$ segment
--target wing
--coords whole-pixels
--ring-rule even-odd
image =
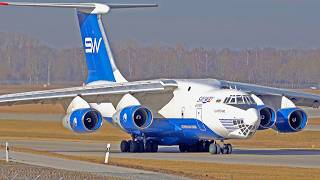
[[[35,104],[39,103],[46,104],[67,104],[71,102],[75,97],[80,96],[89,103],[97,103],[110,102],[116,105],[120,100],[124,94],[130,94],[138,98],[139,101],[144,105],[149,107],[153,109],[157,109],[162,106],[162,107],[170,101],[173,96],[173,92],[177,87],[176,81],[172,80],[154,80],[150,81],[141,81],[122,83],[117,83],[98,85],[57,89],[40,91],[35,91],[20,93],[1,95],[0,98],[0,106],[12,105],[29,104]]]
[[[318,108],[319,106],[320,99],[320,95],[313,94],[302,92],[295,91],[284,89],[269,87],[251,84],[235,82],[221,80],[221,86],[224,88],[233,88],[248,92],[256,95],[261,98],[264,102],[268,102],[269,104],[267,105],[271,105],[277,109],[280,107],[281,101],[281,97],[284,96],[288,98],[296,104],[296,105],[301,106],[313,107]],[[270,100],[272,100],[272,104],[271,102]]]

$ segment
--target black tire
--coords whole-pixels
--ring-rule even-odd
[[[217,148],[217,154],[220,154],[221,152],[221,148],[219,144],[215,144]]]
[[[138,152],[144,152],[144,142],[142,141],[137,141],[138,143]]]
[[[131,149],[132,140],[128,140],[128,152],[131,152],[130,147]]]
[[[228,147],[225,143],[221,149],[221,153],[224,154],[228,154]]]
[[[187,145],[183,144],[180,144],[179,147],[180,152],[187,152]]]
[[[209,145],[209,150],[210,154],[217,154],[217,148],[216,144],[212,143]]]
[[[153,142],[152,140],[148,140],[145,145],[145,152],[152,152],[152,148]]]
[[[228,150],[228,154],[232,154],[233,149],[231,144],[227,144]]]
[[[195,144],[187,145],[187,151],[190,152],[197,152],[198,150],[198,143]]]
[[[130,152],[133,153],[140,151],[139,150],[139,145],[137,141],[131,141],[130,148]]]
[[[197,152],[204,152],[205,146],[205,141],[201,140],[197,143],[198,148],[197,146]]]
[[[120,146],[121,152],[129,152],[129,144],[126,140],[124,140],[122,141],[121,142]]]
[[[152,143],[152,151],[150,152],[157,152],[158,150],[158,143],[154,141]]]
[[[204,152],[209,152],[210,141],[209,143],[209,141],[205,141],[204,144],[204,150],[203,148]]]

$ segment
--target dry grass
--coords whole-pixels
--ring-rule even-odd
[[[320,148],[320,131],[304,131],[296,133],[288,133],[284,134],[282,133],[278,134],[278,133],[272,130],[266,130],[264,131],[258,131],[251,139],[243,140],[230,140],[229,142],[233,144],[234,146],[239,147],[264,148]]]
[[[320,125],[320,118],[312,118],[314,119],[309,119],[308,121],[308,125]]]
[[[301,91],[314,94],[320,94],[320,90],[319,89],[315,90],[309,89],[302,89],[304,90],[299,90]]]
[[[38,113],[55,114],[64,114],[65,112],[63,108],[60,104],[52,104],[54,105],[46,104],[32,104],[30,105],[23,105],[5,106],[0,106],[0,112],[13,113]]]
[[[71,131],[63,127],[61,122],[43,121],[19,121],[12,120],[8,121],[0,121],[0,135],[1,139],[42,139],[46,140],[50,139],[62,140],[66,141],[67,140],[77,141],[81,140],[94,141],[105,141],[107,140],[111,142],[120,141],[120,140],[129,138],[130,136],[114,127],[109,124],[105,123],[101,129],[96,132],[88,134],[78,134]]]
[[[196,179],[291,179],[317,179],[320,173],[320,169],[312,168],[302,168],[284,167],[272,166],[250,165],[223,164],[185,161],[159,160],[138,159],[124,158],[117,158],[111,157],[110,162],[111,165],[147,170],[184,176]],[[66,155],[58,154],[50,152],[35,150],[24,148],[15,148],[15,147],[11,150],[16,151],[38,154],[54,157],[76,160],[87,161],[97,163],[101,163],[104,161],[103,157],[94,157]]]

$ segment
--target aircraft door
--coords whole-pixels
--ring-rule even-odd
[[[197,108],[196,111],[196,119],[198,120],[197,123],[198,126],[200,130],[205,131],[206,129],[206,128],[203,122],[202,115],[202,108]]]

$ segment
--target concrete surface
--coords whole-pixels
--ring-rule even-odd
[[[296,149],[235,149],[232,155],[211,155],[208,153],[180,153],[177,146],[167,147],[160,147],[158,153],[120,153],[118,144],[111,144],[111,157],[137,158],[146,159],[157,159],[202,162],[204,162],[238,164],[266,165],[275,166],[301,167],[308,168],[320,168],[320,150]],[[32,140],[24,141],[26,140],[11,140],[9,145],[13,146],[30,148],[68,155],[103,156],[105,155],[105,148],[107,143],[75,142],[38,141]]]

